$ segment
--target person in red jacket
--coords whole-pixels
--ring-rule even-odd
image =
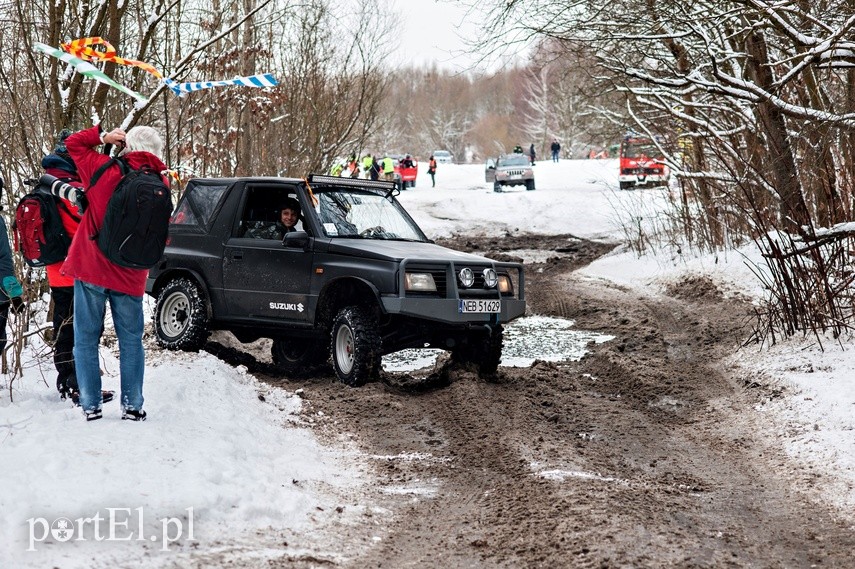
[[[70,398],[75,405],[79,404],[79,393],[73,357],[74,338],[72,314],[74,280],[70,277],[62,275],[60,271],[63,260],[45,267],[53,303],[54,362],[57,373],[57,386],[61,399]],[[83,187],[77,172],[76,166],[68,153],[65,142],[71,131],[64,129],[60,133],[53,152],[43,157],[41,164],[46,173],[82,191]],[[71,239],[75,235],[81,219],[78,209],[71,201],[57,196],[59,214],[66,233]],[[102,398],[104,402],[112,400],[114,395],[113,391],[102,391]]]
[[[166,167],[161,160],[163,141],[155,129],[139,125],[126,132],[118,128],[105,133],[97,126],[72,134],[66,141],[66,147],[77,168],[86,190],[87,207],[61,271],[63,275],[74,278],[74,321],[75,343],[73,350],[80,394],[80,404],[87,420],[100,419],[102,402],[99,360],[99,345],[104,323],[106,305],[109,301],[119,347],[122,419],[145,420],[147,414],[143,409],[144,349],[142,344],[143,326],[143,299],[147,270],[122,267],[111,262],[98,247],[96,236],[103,223],[109,199],[122,177],[118,163],[108,166],[93,187],[90,183],[93,174],[111,159],[98,151],[98,146],[103,143],[122,148],[120,155],[132,169],[148,168],[165,173]],[[168,179],[164,176],[164,182],[168,187]]]

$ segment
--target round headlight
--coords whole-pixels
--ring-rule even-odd
[[[471,287],[474,283],[474,275],[472,270],[468,267],[460,270],[458,274],[459,281],[461,285],[465,288]]]
[[[490,268],[483,269],[484,284],[486,288],[495,288],[497,284],[498,280],[497,274],[494,269]]]

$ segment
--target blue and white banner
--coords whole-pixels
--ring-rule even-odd
[[[178,96],[182,96],[188,93],[208,88],[224,86],[271,87],[278,85],[278,81],[274,78],[272,74],[259,74],[250,76],[238,77],[228,80],[178,83],[168,78],[164,80],[168,87]]]

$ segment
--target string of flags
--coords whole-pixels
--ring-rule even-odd
[[[258,74],[253,76],[239,77],[227,80],[200,82],[195,82],[177,83],[167,78],[164,81],[175,94],[179,96],[195,91],[208,88],[233,85],[252,87],[271,87],[279,84],[272,74]]]
[[[100,37],[89,37],[77,39],[61,44],[61,50],[41,43],[34,43],[34,50],[56,58],[72,66],[83,75],[113,87],[143,103],[147,101],[146,97],[116,82],[92,64],[92,62],[112,62],[117,64],[137,67],[161,79],[176,96],[182,96],[198,90],[225,86],[272,87],[279,83],[274,76],[268,73],[223,80],[179,83],[169,78],[164,78],[162,73],[149,63],[119,56],[115,48],[106,40]],[[104,49],[95,49],[99,45]]]
[[[162,79],[162,74],[153,66],[147,63],[141,61],[119,57],[115,48],[106,40],[100,37],[88,37],[74,40],[61,44],[61,49],[66,52],[79,58],[89,61],[107,61],[122,65],[126,65],[138,67],[150,73],[159,79]],[[93,47],[98,45],[103,46],[103,51],[97,50]]]
[[[74,67],[80,74],[110,86],[142,102],[146,102],[147,98],[140,94],[114,81],[92,64],[71,54],[44,44],[36,42],[33,45],[34,50],[56,58]]]

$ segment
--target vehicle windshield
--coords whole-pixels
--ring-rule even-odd
[[[622,156],[628,158],[637,158],[643,156],[650,158],[662,157],[662,153],[651,141],[645,141],[633,142],[631,141],[624,144]]]
[[[333,237],[397,240],[427,241],[423,233],[408,216],[398,202],[392,198],[387,198],[382,195],[353,188],[317,189],[314,194],[317,199],[316,210],[326,236]]]
[[[498,163],[499,166],[527,166],[531,163],[528,157],[522,154],[516,154],[514,155],[509,155],[499,158]]]

